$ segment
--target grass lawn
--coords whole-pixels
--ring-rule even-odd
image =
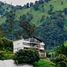
[[[34,67],[55,67],[55,64],[52,62],[48,60],[42,59],[41,59],[37,62],[35,62]]]

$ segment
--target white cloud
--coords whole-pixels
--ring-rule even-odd
[[[5,2],[9,4],[16,5],[23,5],[29,2],[33,2],[33,3],[37,0],[0,0],[0,1]]]

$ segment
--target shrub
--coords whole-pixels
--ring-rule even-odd
[[[33,64],[34,62],[39,60],[39,55],[37,51],[36,50],[28,49],[24,49],[22,50],[23,49],[19,50],[19,51],[15,53],[14,58],[16,64],[21,64],[25,63],[29,64]]]

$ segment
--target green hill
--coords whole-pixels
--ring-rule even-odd
[[[35,4],[27,4],[22,7],[20,6],[14,6],[7,4],[5,4],[1,2],[0,13],[1,17],[0,18],[0,27],[2,32],[4,33],[5,37],[6,37],[13,40],[19,39],[21,36],[26,37],[34,36],[42,40],[46,45],[48,49],[49,47],[52,48],[64,42],[64,40],[67,40],[67,0],[38,0],[40,1],[36,1]]]
[[[41,20],[42,16],[46,16],[47,17],[49,15],[48,12],[51,8],[50,6],[51,4],[53,8],[52,12],[59,11],[63,11],[65,7],[66,9],[67,7],[67,1],[65,0],[52,0],[47,3],[46,2],[42,4],[41,4],[38,6],[39,8],[37,11],[35,10],[31,7],[32,8],[28,8],[24,9],[26,8],[19,10],[16,11],[16,16],[19,17],[25,14],[29,13],[33,15],[33,19],[30,21],[33,23],[37,25],[38,25],[42,24],[40,22],[40,18]],[[63,4],[62,5],[62,3],[63,3]]]
[[[24,8],[16,10],[16,17],[18,18],[23,15],[29,13],[33,15],[33,20],[32,18],[31,22],[37,25],[40,25],[39,20],[40,20],[42,16],[48,16],[49,15],[48,12],[51,8],[50,6],[51,4],[53,8],[52,12],[59,11],[63,11],[65,7],[66,9],[67,7],[67,0],[50,0],[47,4],[46,2],[42,4],[39,4],[38,8],[39,6],[39,10],[37,10],[37,11],[33,9],[33,7],[28,8]],[[1,20],[0,23],[4,22],[5,18],[4,16],[2,21],[1,17],[0,20]],[[8,8],[6,7],[11,8],[7,6],[9,6],[10,5],[6,6],[3,8]]]

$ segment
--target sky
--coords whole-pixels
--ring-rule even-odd
[[[33,2],[34,3],[36,0],[0,0],[0,1],[10,4],[14,5],[15,7],[16,5],[20,5],[23,6],[25,4],[29,2]],[[39,1],[37,0],[37,1]]]

